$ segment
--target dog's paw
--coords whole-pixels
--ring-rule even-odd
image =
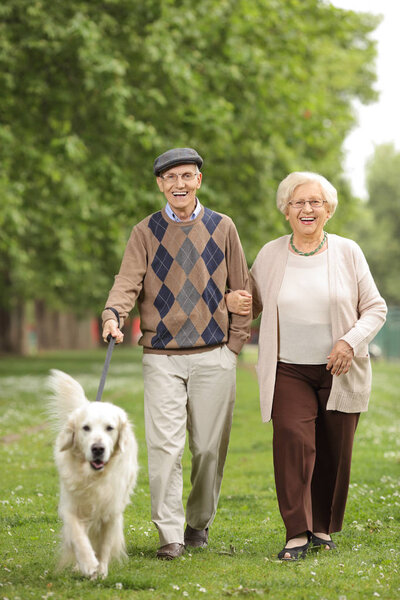
[[[98,575],[103,579],[105,579],[107,577],[108,573],[108,565],[109,564],[100,562],[98,569]]]
[[[96,579],[98,575],[99,563],[97,560],[95,560],[88,562],[79,564],[79,569],[82,574],[83,575],[91,579]]]

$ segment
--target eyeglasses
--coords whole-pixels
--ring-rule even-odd
[[[290,201],[287,203],[289,204],[293,207],[297,209],[301,209],[304,208],[307,203],[309,204],[311,208],[321,208],[326,201],[321,199],[313,199],[309,200],[298,200],[294,202]]]
[[[161,178],[168,183],[173,183],[177,182],[179,177],[185,182],[190,181],[192,181],[197,175],[197,173],[193,172],[186,172],[182,174],[169,173],[165,175],[160,175],[160,179]]]

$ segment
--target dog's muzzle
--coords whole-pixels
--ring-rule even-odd
[[[90,463],[91,467],[95,470],[101,470],[105,467],[105,463],[103,460],[105,449],[105,447],[101,444],[93,444],[91,448],[92,457],[93,459]]]

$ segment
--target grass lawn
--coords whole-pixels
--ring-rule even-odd
[[[343,531],[333,537],[340,548],[335,552],[310,552],[304,561],[290,564],[276,560],[284,542],[284,531],[277,506],[272,469],[271,424],[262,424],[259,412],[257,383],[254,370],[254,353],[247,347],[240,362],[236,408],[218,513],[211,529],[208,550],[195,550],[172,562],[155,560],[158,536],[151,521],[143,415],[143,391],[140,360],[141,352],[137,349],[117,348],[114,353],[103,398],[124,407],[134,423],[140,449],[140,477],[132,503],[125,512],[125,528],[129,557],[125,564],[112,564],[108,579],[91,582],[68,570],[56,572],[60,525],[57,515],[58,479],[52,456],[53,435],[45,421],[46,376],[50,368],[62,369],[81,381],[89,399],[94,399],[106,352],[55,353],[29,358],[3,358],[0,362],[0,515],[0,599],[101,599],[256,598],[309,600],[400,599],[400,370],[398,364],[374,363],[374,388],[368,413],[362,415],[355,441],[351,486]],[[185,498],[189,489],[190,455],[186,450],[184,460]]]

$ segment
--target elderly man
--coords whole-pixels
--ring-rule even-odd
[[[199,154],[191,148],[175,148],[163,153],[154,161],[154,172],[159,190],[164,194],[167,202],[164,208],[146,218],[134,227],[126,248],[119,273],[110,292],[103,315],[103,339],[111,334],[119,344],[124,339],[117,320],[118,313],[122,324],[137,300],[140,315],[142,336],[139,342],[144,348],[143,362],[145,421],[152,514],[152,519],[158,529],[160,541],[157,557],[161,559],[173,559],[183,554],[186,546],[205,547],[208,542],[208,531],[216,512],[230,432],[235,395],[236,357],[248,337],[250,317],[228,315],[224,295],[227,289],[249,289],[248,270],[239,238],[232,220],[201,205],[196,195],[202,180],[201,168],[203,161]],[[182,496],[182,472],[181,461],[188,429],[189,445],[192,454],[191,489],[186,508],[186,530]]]

